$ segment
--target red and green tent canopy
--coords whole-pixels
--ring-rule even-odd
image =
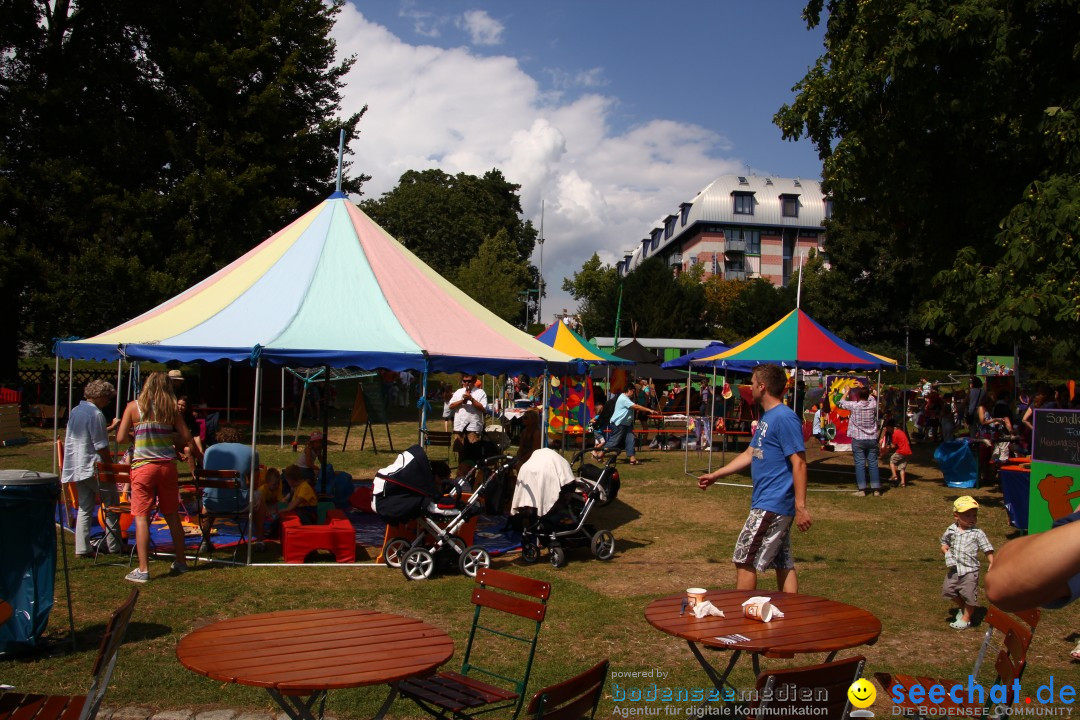
[[[856,369],[886,369],[899,367],[897,361],[865,351],[842,340],[814,320],[799,308],[792,311],[780,320],[748,340],[728,350],[696,359],[694,365],[715,365],[722,367],[748,363],[772,363],[787,367],[797,367],[801,369],[822,369],[833,368]]]

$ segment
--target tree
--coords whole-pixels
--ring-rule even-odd
[[[953,265],[962,248],[972,248],[961,256],[993,268],[1003,259],[1003,246],[993,243],[1000,223],[1021,198],[1025,188],[1055,162],[1043,128],[1044,110],[1052,106],[1070,107],[1078,94],[1080,14],[1072,0],[883,0],[871,3],[811,0],[803,12],[809,26],[814,28],[827,10],[826,53],[796,86],[797,98],[774,117],[786,138],[808,137],[817,145],[823,166],[824,187],[834,198],[834,215],[827,225],[826,251],[838,277],[832,289],[852,331],[859,339],[887,336],[913,320],[919,302],[949,289],[933,283],[937,271]],[[949,327],[952,332],[972,340],[973,316],[963,313]],[[934,322],[933,314],[922,313],[922,322]]]
[[[521,263],[517,248],[511,240],[507,231],[504,227],[493,237],[489,238],[482,243],[475,257],[459,270],[456,277],[456,286],[482,305],[506,321],[515,324],[522,324],[522,308],[525,291],[529,288],[530,275],[526,266]]]
[[[378,199],[368,199],[360,206],[381,226],[445,277],[453,277],[457,271],[475,257],[483,241],[504,230],[520,261],[528,265],[538,235],[531,222],[522,220],[518,185],[508,182],[499,170],[490,170],[481,178],[463,173],[452,176],[436,168],[422,171],[410,170],[401,175],[397,186]]]
[[[619,280],[615,267],[603,264],[595,252],[572,277],[563,279],[562,290],[570,294],[572,298],[578,302],[577,313],[588,337],[605,336],[613,331],[618,307]]]
[[[179,0],[169,3],[16,0],[0,5],[0,240],[0,300],[20,315],[20,328],[0,331],[0,377],[13,377],[17,341],[96,333],[149,308],[243,253],[326,195],[332,187],[339,131],[354,139],[362,113],[337,120],[343,77],[353,61],[335,64],[335,46],[329,35],[342,1],[274,0],[216,3]],[[364,175],[345,176],[344,189],[359,193]]]

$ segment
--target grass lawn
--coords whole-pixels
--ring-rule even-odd
[[[671,674],[660,683],[673,687],[707,687],[707,680],[683,642],[651,628],[642,612],[651,599],[690,587],[734,588],[731,550],[749,506],[749,488],[715,486],[703,494],[685,471],[683,452],[643,451],[639,467],[620,466],[623,482],[618,501],[591,516],[596,526],[614,531],[618,551],[612,562],[598,562],[585,550],[571,550],[569,566],[556,570],[546,562],[526,566],[516,553],[494,559],[494,567],[550,581],[554,585],[529,692],[610,657],[612,671],[661,670]],[[801,591],[864,607],[880,617],[884,629],[876,645],[852,650],[868,657],[867,675],[884,669],[966,680],[982,637],[983,625],[961,633],[947,627],[950,604],[939,597],[944,570],[938,538],[951,520],[952,499],[969,492],[946,488],[932,460],[932,446],[917,444],[909,472],[913,487],[888,491],[882,498],[855,498],[850,455],[808,450],[810,468],[812,529],[793,538]],[[470,618],[470,580],[452,573],[424,582],[407,582],[399,571],[378,567],[234,568],[208,564],[182,577],[167,577],[168,560],[151,562],[151,582],[144,587],[106,699],[107,706],[140,704],[158,709],[226,707],[265,712],[275,709],[265,691],[214,682],[183,669],[174,657],[180,636],[206,623],[243,614],[306,607],[366,608],[407,614],[448,630],[459,652],[447,667],[457,670]],[[128,568],[73,559],[71,536],[67,537],[79,651],[0,663],[0,681],[26,692],[85,693],[97,644],[109,613],[123,601],[132,586],[122,579]],[[1077,684],[1080,674],[1068,656],[1080,630],[1077,607],[1044,614],[1031,647],[1022,689],[1031,696],[1042,683]],[[375,429],[380,452],[359,451],[361,429],[354,428],[347,452],[341,453],[344,426],[330,426],[330,458],[335,467],[364,479],[392,460],[383,428]],[[51,430],[26,429],[30,444],[0,450],[0,469],[51,470]],[[979,522],[997,548],[1013,534],[997,488],[971,491],[982,505]],[[348,719],[373,714],[384,694],[379,688],[331,692],[327,708],[331,714]],[[288,441],[279,449],[275,420],[259,449],[263,464],[283,466],[295,461]],[[404,415],[391,426],[395,448],[402,449],[416,440],[416,421]],[[49,636],[62,638],[67,626],[62,581],[59,577]],[[765,668],[821,662],[820,654],[787,660],[763,660]],[[732,678],[739,687],[753,686],[749,662],[741,662]],[[416,707],[400,701],[391,712],[396,717],[419,717]],[[874,711],[890,715],[891,703],[880,689]],[[610,716],[615,708],[609,686],[599,715]],[[706,456],[690,453],[691,473],[703,470]],[[775,587],[770,576],[761,586]]]

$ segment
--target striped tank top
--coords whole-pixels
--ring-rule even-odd
[[[174,437],[175,429],[172,425],[156,422],[142,421],[140,411],[140,421],[134,426],[134,452],[132,464],[133,468],[153,462],[176,461],[176,454],[174,444]]]

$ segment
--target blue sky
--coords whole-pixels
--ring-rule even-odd
[[[370,106],[353,147],[355,165],[373,177],[366,194],[374,197],[393,188],[404,170],[438,167],[450,173],[481,174],[494,166],[519,185],[525,215],[539,227],[541,201],[544,205],[544,274],[548,289],[543,321],[550,322],[552,313],[575,305],[559,286],[595,252],[609,264],[647,235],[655,223],[722,174],[744,172],[819,179],[821,165],[810,143],[783,141],[771,117],[793,95],[791,89],[823,51],[821,27],[808,31],[800,15],[804,3],[781,0],[767,2],[602,0],[473,1],[455,0],[350,0],[334,30],[341,55],[355,54],[358,62],[347,78],[344,110]]]

